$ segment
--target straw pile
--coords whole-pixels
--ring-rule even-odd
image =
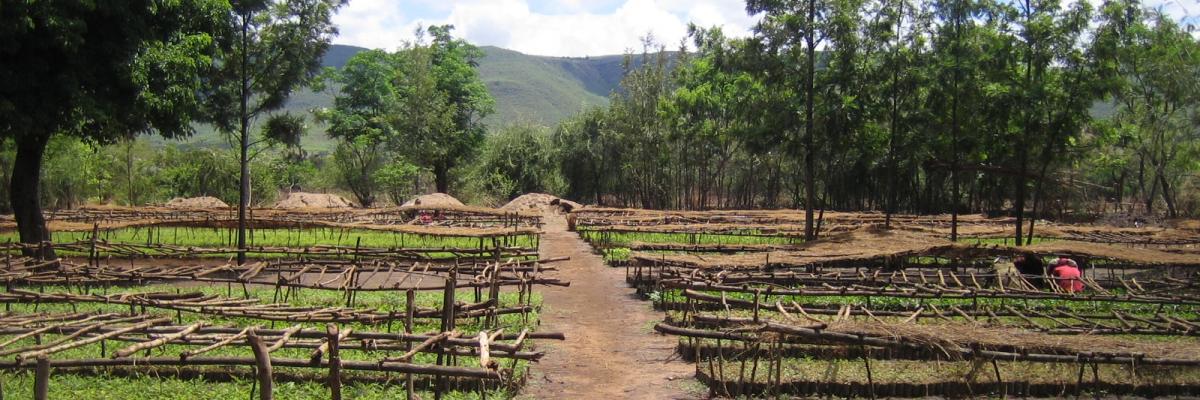
[[[175,198],[167,202],[165,206],[169,208],[182,209],[200,209],[223,208],[229,208],[228,204],[217,198],[209,196],[201,196],[203,197],[181,198]]]
[[[881,259],[887,257],[899,257],[930,254],[953,249],[954,244],[946,240],[903,230],[889,230],[874,226],[870,226],[854,231],[828,235],[818,240],[792,246],[793,250],[786,250],[752,253],[723,255],[667,254],[636,252],[631,253],[630,258],[653,262],[657,261],[688,265],[699,268],[724,268],[728,269],[749,268],[759,268],[765,264],[799,266],[825,262]]]
[[[404,203],[401,207],[422,206],[465,206],[462,202],[455,198],[445,193],[433,193],[430,194],[418,196]]]
[[[340,196],[333,194],[294,192],[275,204],[273,208],[280,209],[330,208],[337,209],[353,208],[353,204],[348,200]]]
[[[1200,345],[1193,341],[1147,341],[1111,336],[1085,335],[1056,335],[1009,327],[956,323],[923,324],[905,323],[889,323],[853,321],[834,322],[827,327],[829,331],[896,339],[947,349],[976,347],[989,350],[1003,351],[1024,350],[1024,352],[1051,354],[1074,354],[1084,352],[1094,352],[1141,355],[1153,358],[1200,359]]]
[[[499,209],[509,211],[533,211],[543,213],[549,211],[560,211],[569,212],[581,208],[581,204],[555,196],[543,193],[529,193],[520,196],[512,200]]]
[[[1081,256],[1095,259],[1095,258],[1126,261],[1144,265],[1200,266],[1200,256],[1187,252],[1175,252],[1146,247],[1142,248],[1118,245],[1109,245],[1096,243],[1065,241],[1057,241],[1053,242],[1045,242],[1020,248],[1011,248],[1015,252],[1019,250],[1049,255],[1064,255],[1076,257]]]

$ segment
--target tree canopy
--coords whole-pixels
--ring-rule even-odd
[[[229,6],[227,2],[198,0],[185,2],[131,1],[51,2],[9,2],[0,15],[0,39],[7,43],[0,52],[0,137],[14,141],[16,150],[10,185],[10,197],[22,243],[37,243],[50,239],[40,209],[39,191],[43,155],[50,137],[57,134],[74,136],[105,144],[151,130],[168,137],[191,134],[193,122],[201,118],[196,112],[205,101],[214,58],[220,55],[217,41]]]
[[[477,48],[460,39],[450,36],[452,26],[433,26],[427,29],[432,41],[425,43],[425,30],[419,30],[416,40],[395,52],[375,50],[361,52],[350,58],[344,67],[325,74],[328,83],[339,88],[332,108],[320,112],[318,117],[328,124],[327,135],[343,142],[339,148],[340,160],[359,165],[342,171],[356,171],[353,177],[343,174],[343,182],[356,182],[354,192],[362,203],[374,202],[375,185],[373,175],[386,163],[411,163],[433,172],[437,192],[445,192],[449,189],[450,172],[482,145],[486,130],[479,120],[492,111],[494,101],[478,76],[476,60],[483,54]],[[392,188],[398,188],[397,176],[418,177],[411,168],[387,169],[386,180]],[[369,162],[363,157],[349,157],[353,149],[374,153],[385,152],[379,162]]]

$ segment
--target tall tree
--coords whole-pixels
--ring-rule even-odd
[[[452,25],[428,27],[431,43],[426,45],[419,42],[404,51],[405,75],[401,76],[404,93],[400,109],[395,110],[393,123],[397,126],[402,145],[410,150],[410,155],[415,162],[433,170],[437,192],[449,191],[450,171],[475,152],[482,143],[486,129],[480,120],[494,111],[494,101],[478,74],[478,61],[483,55],[481,50],[465,41],[451,37]]]
[[[764,17],[754,30],[764,43],[766,52],[776,60],[775,66],[790,69],[796,66],[803,66],[802,76],[793,70],[774,71],[778,78],[773,84],[790,86],[798,83],[788,78],[794,75],[800,75],[800,93],[803,98],[803,125],[802,136],[798,143],[803,149],[804,175],[803,179],[805,212],[805,240],[815,239],[814,212],[816,202],[815,139],[815,114],[817,47],[824,41],[826,32],[823,23],[826,4],[819,0],[747,0],[747,12],[754,14],[763,13]],[[795,127],[787,127],[786,132],[800,130]],[[792,145],[793,150],[798,145]]]
[[[885,212],[885,225],[890,226],[892,215],[899,209],[901,181],[913,175],[911,160],[919,156],[921,147],[911,146],[913,131],[929,121],[928,96],[930,85],[927,48],[931,17],[928,11],[928,3],[923,1],[913,2],[906,0],[877,0],[875,8],[875,17],[868,26],[864,41],[867,48],[876,47],[865,78],[877,83],[874,92],[887,94],[878,96],[870,105],[874,110],[870,113],[882,124],[886,121],[887,136],[886,143],[886,159],[882,169],[884,175],[886,191],[882,204]]]
[[[1034,228],[1040,205],[1045,201],[1044,191],[1049,173],[1057,167],[1078,165],[1070,162],[1076,157],[1062,157],[1057,155],[1067,154],[1071,145],[1082,135],[1084,128],[1091,119],[1090,108],[1094,101],[1101,97],[1102,86],[1096,78],[1096,70],[1089,56],[1087,28],[1092,16],[1091,4],[1085,1],[1078,1],[1067,7],[1055,7],[1049,11],[1051,16],[1044,45],[1048,49],[1043,53],[1051,59],[1040,89],[1042,109],[1038,116],[1041,121],[1040,153],[1037,157],[1038,171],[1028,177],[1036,180],[1032,198],[1033,210],[1024,244],[1031,244],[1034,236]]]
[[[940,23],[936,29],[931,57],[935,59],[933,72],[936,83],[932,89],[935,93],[930,104],[934,114],[933,125],[939,130],[949,131],[949,138],[936,134],[925,139],[936,146],[943,165],[948,163],[948,178],[951,189],[949,195],[949,206],[951,213],[951,241],[958,239],[957,224],[962,202],[961,185],[961,171],[965,159],[963,154],[970,154],[973,146],[964,145],[962,127],[979,117],[972,112],[979,102],[982,70],[982,40],[975,19],[986,6],[974,0],[936,0],[933,6],[934,16]]]
[[[410,126],[414,129],[426,129],[450,126],[450,115],[444,97],[412,99],[416,93],[436,93],[435,82],[428,71],[415,72],[408,67],[417,66],[426,67],[429,63],[412,63],[410,50],[393,53],[381,50],[369,50],[360,52],[351,57],[341,69],[329,70],[323,80],[338,88],[333,108],[318,111],[318,118],[327,124],[327,136],[341,141],[333,158],[339,182],[352,192],[361,205],[368,206],[375,202],[380,184],[377,180],[385,180],[394,203],[401,203],[403,180],[416,177],[417,171],[401,157],[409,150],[400,137],[403,126],[399,125],[400,115],[417,118],[421,121]],[[413,83],[425,85],[420,88],[413,88]]]
[[[218,129],[234,138],[240,153],[240,194],[238,208],[238,227],[237,240],[239,265],[245,262],[247,215],[251,194],[249,169],[252,143],[251,138],[252,127],[257,118],[282,108],[291,92],[319,73],[321,59],[337,31],[331,20],[333,14],[346,0],[242,0],[233,2],[233,8],[227,19],[229,35],[223,38],[225,50],[219,63],[220,71],[213,83],[217,90],[206,104]]]
[[[42,215],[39,194],[43,154],[50,137],[58,133],[108,143],[150,130],[171,138],[192,133],[191,125],[202,102],[200,93],[216,52],[213,35],[220,30],[228,5],[216,0],[179,2],[98,0],[90,2],[6,2],[0,17],[0,40],[8,44],[0,49],[0,122],[0,137],[13,140],[17,148],[9,194],[22,243],[39,243],[51,239]],[[54,258],[52,250],[37,255]]]
[[[670,92],[671,78],[665,48],[656,42],[653,37],[643,37],[643,53],[637,57],[627,53],[623,62],[625,74],[620,84],[621,91],[610,95],[609,125],[612,143],[625,143],[627,151],[613,158],[613,164],[622,171],[621,181],[630,189],[627,193],[632,196],[631,202],[645,208],[662,208],[670,206],[671,201],[668,170],[661,165],[665,157],[669,157],[669,150],[666,144],[668,131],[665,123],[659,114],[660,104]]]
[[[735,157],[751,137],[758,133],[750,129],[756,123],[759,110],[755,109],[763,95],[763,83],[746,68],[746,39],[728,39],[719,28],[703,29],[693,26],[688,30],[696,48],[695,58],[681,61],[674,76],[677,86],[661,107],[661,112],[672,124],[672,140],[678,143],[684,158],[676,161],[694,169],[694,175],[689,174],[679,194],[688,208],[703,209],[710,207],[711,196],[715,193],[721,207],[727,207],[734,194],[723,183],[728,181],[728,175]]]
[[[1123,141],[1131,149],[1137,165],[1144,166],[1137,171],[1138,190],[1142,193],[1147,213],[1152,213],[1156,200],[1160,197],[1166,207],[1168,216],[1176,216],[1178,212],[1175,199],[1180,177],[1196,168],[1195,163],[1181,162],[1182,157],[1195,150],[1200,139],[1200,42],[1168,17],[1156,11],[1142,9],[1140,2],[1132,0],[1109,0],[1103,6],[1093,48],[1101,79],[1106,85],[1106,91],[1119,107],[1113,122],[1126,134]]]

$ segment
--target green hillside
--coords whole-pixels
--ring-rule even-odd
[[[480,62],[479,70],[482,79],[488,87],[496,101],[496,113],[484,120],[487,125],[496,128],[517,121],[528,121],[551,126],[563,119],[588,107],[606,104],[608,94],[617,88],[623,74],[622,65],[623,55],[576,58],[532,56],[496,47],[486,46],[482,48],[486,55]],[[304,114],[315,108],[327,107],[332,104],[333,93],[301,89],[292,95],[285,107],[286,111]],[[321,126],[310,119],[310,131],[303,140],[304,147],[311,152],[331,151],[336,143],[325,136]],[[187,145],[209,147],[224,147],[229,145],[223,137],[209,126],[198,126],[196,135],[181,142]],[[339,68],[352,56],[365,48],[333,44],[324,58],[323,66]],[[154,143],[164,143],[165,139],[149,137]]]
[[[496,127],[515,121],[522,120],[551,125],[585,108],[607,103],[607,95],[615,89],[621,74],[620,56],[612,56],[589,59],[528,56],[514,51],[492,47],[482,47],[487,55],[480,62],[479,70],[482,78],[496,100],[496,113],[484,120],[489,126]]]

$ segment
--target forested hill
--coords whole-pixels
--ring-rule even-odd
[[[534,56],[492,46],[482,46],[485,56],[480,60],[479,73],[496,101],[496,112],[484,121],[490,126],[500,126],[518,120],[526,120],[552,126],[562,119],[576,113],[586,107],[606,104],[608,94],[617,87],[623,74],[622,62],[624,57],[620,55],[580,58]],[[351,57],[365,48],[334,44],[327,53],[322,64],[339,69]],[[303,100],[303,95],[296,100]]]
[[[580,58],[534,56],[496,47],[483,46],[485,57],[480,60],[479,73],[496,101],[496,112],[483,121],[494,128],[517,121],[529,121],[549,126],[588,107],[606,104],[609,93],[617,88],[623,73],[623,55]],[[314,108],[331,106],[333,94],[302,89],[292,95],[286,107],[289,112],[305,114]],[[344,65],[349,58],[365,48],[343,45],[332,45],[323,60],[323,65],[336,68]],[[303,146],[311,151],[328,151],[336,145],[325,136],[318,125],[310,121],[310,126],[314,127],[303,140]],[[201,127],[197,135],[186,142],[198,146],[226,146],[225,141],[209,127]],[[163,139],[150,138],[158,143]]]

